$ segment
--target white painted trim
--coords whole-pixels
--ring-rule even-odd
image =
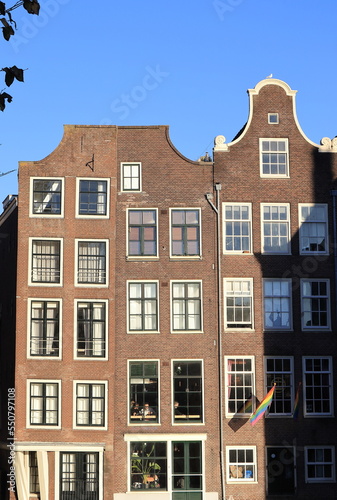
[[[158,260],[159,256],[159,227],[158,212],[158,208],[154,207],[134,207],[130,208],[126,208],[126,251],[125,255],[127,260]],[[156,229],[156,254],[151,256],[152,255],[129,255],[129,213],[133,211],[133,212],[138,211],[142,212],[149,211],[155,211],[156,217],[155,227]]]
[[[27,346],[26,344],[27,351],[27,359],[55,360],[58,360],[62,359],[62,324],[63,326],[62,316],[63,310],[62,312],[63,298],[33,298],[31,297],[27,299]],[[59,306],[59,356],[35,356],[30,354],[30,350],[31,322],[32,321],[31,308],[33,302],[58,302]]]
[[[174,279],[170,281],[170,334],[195,334],[204,333],[203,326],[204,321],[203,316],[204,312],[203,303],[203,281],[196,279]],[[200,283],[200,303],[201,307],[200,309],[201,319],[200,317],[201,322],[201,326],[200,330],[174,330],[173,327],[173,283],[183,283],[187,284],[192,283]],[[187,314],[187,311],[184,312]]]
[[[141,334],[143,335],[160,333],[160,314],[159,291],[160,285],[158,280],[126,280],[126,293],[127,315],[127,334]],[[129,313],[130,315],[129,304],[130,306],[129,297],[129,284],[148,284],[153,283],[157,285],[157,293],[156,297],[157,303],[157,330],[130,330],[130,318]]]
[[[110,210],[110,178],[90,177],[76,177],[76,186],[75,209],[75,218],[82,219],[93,219],[102,220],[109,219],[110,215],[109,216]],[[80,181],[104,181],[107,183],[106,202],[106,215],[90,214],[79,214],[79,195]]]
[[[29,207],[29,218],[36,218],[57,219],[64,218],[64,203],[65,185],[65,181],[64,177],[56,177],[50,176],[44,177],[40,177],[30,177],[30,184]],[[36,213],[38,214],[33,213],[33,196],[34,192],[33,187],[34,180],[49,181],[61,181],[61,214],[50,214]]]
[[[254,331],[255,322],[254,311],[254,279],[249,277],[224,277],[223,280],[223,301],[224,329],[226,331],[230,331],[237,332],[239,331],[250,332]],[[251,286],[251,321],[252,327],[246,327],[244,326],[240,327],[235,327],[227,326],[227,307],[226,303],[227,293],[226,285],[227,281],[250,282]],[[236,296],[234,295],[227,295],[230,296]]]
[[[269,332],[273,332],[278,331],[276,332],[284,331],[286,332],[293,331],[293,319],[292,296],[292,280],[289,278],[271,278],[262,278],[262,308],[261,308],[263,316],[263,327],[264,331]],[[265,301],[265,289],[264,287],[266,282],[275,282],[273,281],[284,282],[288,282],[289,311],[290,323],[288,328],[284,327],[277,327],[271,328],[266,326],[264,322],[264,318],[265,308],[264,309]]]
[[[81,380],[77,379],[73,381],[73,429],[80,430],[100,431],[109,429],[108,428],[108,381],[104,380]],[[103,385],[104,387],[104,426],[92,426],[88,425],[86,426],[76,425],[76,414],[77,408],[76,401],[77,403],[76,392],[76,388],[78,384]]]
[[[291,222],[290,203],[278,203],[273,201],[268,203],[260,203],[260,217],[261,225],[260,223],[261,237],[261,254],[264,255],[291,255],[291,245],[292,241],[291,234]],[[275,223],[287,223],[287,232],[288,248],[286,252],[276,251],[264,251],[264,222],[272,224]],[[287,207],[287,220],[276,219],[278,220],[264,220],[264,210],[263,212],[264,207]]]
[[[36,287],[63,287],[63,238],[59,238],[45,237],[33,236],[35,237],[29,237],[29,243],[28,248],[29,246],[28,253],[29,251],[28,260],[28,285]],[[33,261],[32,254],[33,246],[33,242],[38,240],[49,241],[60,241],[60,283],[46,282],[32,282],[32,267]]]
[[[74,299],[74,340],[73,348],[74,350],[73,355],[75,360],[84,361],[104,361],[108,360],[109,332],[109,300],[105,299],[85,299],[87,298],[82,299],[76,298],[78,299]],[[90,357],[86,356],[77,356],[77,341],[78,331],[77,312],[79,303],[105,303],[105,356],[99,357],[94,356]]]
[[[222,250],[223,255],[252,255],[253,251],[253,242],[252,219],[252,202],[233,202],[227,201],[222,203],[222,238],[223,252]],[[236,250],[230,251],[226,250],[226,234],[225,225],[227,220],[226,217],[226,206],[238,206],[240,207],[247,206],[249,210],[249,218],[247,221],[249,224],[249,245],[250,247],[248,252],[244,251],[234,251]],[[246,221],[243,219],[238,219],[238,222]]]
[[[82,288],[109,288],[109,239],[85,238],[75,238],[75,254],[74,277],[74,281],[75,287]],[[105,269],[106,283],[78,283],[78,246],[79,242],[96,243],[101,243],[101,242],[105,243]]]
[[[62,405],[61,407],[62,395],[62,387],[61,380],[53,379],[42,379],[39,378],[35,379],[27,379],[26,382],[26,429],[40,429],[57,430],[61,429],[62,425],[61,418],[62,416],[61,411]],[[30,385],[35,383],[36,384],[40,383],[47,384],[58,384],[58,399],[57,403],[58,421],[58,425],[32,424],[30,422],[30,411],[31,407],[30,402]]]
[[[205,393],[204,384],[205,380],[204,371],[204,360],[201,358],[192,359],[194,358],[172,358],[171,361],[171,416],[172,426],[176,426],[186,425],[190,426],[201,425],[205,425]],[[201,422],[185,421],[180,422],[175,422],[174,417],[174,400],[175,402],[174,393],[174,362],[201,362],[201,380],[202,384],[201,388],[202,392],[202,418]]]
[[[329,255],[329,229],[328,204],[324,203],[298,203],[298,213],[299,235],[299,251],[300,255],[317,256],[316,258],[322,255]],[[325,252],[306,251],[301,250],[301,236],[302,238],[301,232],[303,224],[311,224],[311,223],[315,224],[316,223],[325,223],[325,241],[326,239],[325,248]],[[324,220],[316,221],[311,221],[307,222],[302,219],[302,207],[317,207],[324,207],[325,215]]]
[[[225,400],[224,398],[225,408],[225,412],[226,418],[233,418],[234,416],[240,418],[247,418],[247,414],[238,415],[237,413],[232,413],[228,411],[228,377],[229,373],[233,373],[228,371],[228,360],[233,359],[235,360],[240,359],[244,360],[247,359],[251,360],[252,368],[251,372],[252,374],[252,395],[256,395],[255,374],[256,373],[255,366],[255,356],[247,355],[228,355],[224,356],[224,378],[225,378],[224,382]],[[255,408],[255,404],[253,400],[253,411]]]
[[[128,359],[127,362],[127,422],[129,427],[137,426],[140,428],[146,426],[146,427],[161,426],[161,407],[160,398],[161,394],[160,379],[160,367],[161,369],[160,359],[147,358],[143,359]],[[131,401],[130,386],[131,372],[130,367],[130,363],[134,362],[157,362],[157,380],[158,388],[157,397],[158,401],[157,410],[158,421],[153,423],[148,422],[144,423],[131,422],[130,416],[131,412],[130,405]],[[130,435],[134,437],[134,434]]]
[[[265,393],[267,393],[267,374],[272,373],[267,371],[267,363],[268,359],[286,359],[290,361],[290,372],[283,371],[285,372],[278,372],[279,373],[290,374],[291,386],[290,388],[291,392],[290,396],[291,400],[291,411],[288,413],[268,413],[265,418],[283,418],[292,417],[293,414],[295,394],[294,379],[294,356],[281,356],[266,355],[263,357],[264,375],[264,381]]]
[[[142,163],[137,161],[131,161],[129,162],[121,162],[120,165],[120,180],[121,184],[120,187],[120,191],[124,193],[129,193],[133,194],[134,193],[138,193],[142,192]],[[126,165],[138,165],[139,167],[139,190],[125,190],[123,189],[124,185],[124,166]]]
[[[200,260],[202,257],[202,226],[201,207],[193,207],[189,206],[187,207],[170,207],[169,210],[169,253],[170,259],[175,260]],[[172,255],[172,211],[188,211],[198,211],[199,215],[199,255]]]

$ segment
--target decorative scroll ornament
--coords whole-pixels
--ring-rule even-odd
[[[217,135],[214,141],[214,151],[228,151],[228,146],[229,145],[225,144],[226,139],[225,136],[221,135]]]
[[[337,152],[337,137],[336,137],[331,140],[330,138],[326,137],[325,137],[320,140],[321,144],[319,148],[319,152]]]

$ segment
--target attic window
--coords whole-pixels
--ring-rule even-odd
[[[278,124],[279,122],[279,114],[277,113],[268,113],[268,123],[271,124]]]

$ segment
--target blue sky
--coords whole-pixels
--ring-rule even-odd
[[[95,2],[72,0],[40,0],[41,10],[39,18],[28,14],[21,8],[13,12],[18,28],[12,42],[1,41],[1,67],[16,65],[25,69],[25,83],[14,82],[8,91],[14,99],[0,115],[0,173],[16,169],[20,160],[40,160],[56,148],[63,135],[63,124],[169,125],[171,141],[187,157],[195,160],[207,151],[211,152],[215,136],[222,134],[230,141],[246,121],[248,114],[248,97],[246,91],[270,74],[286,82],[297,91],[297,108],[299,121],[306,135],[315,143],[325,136],[332,138],[337,135],[336,62],[337,45],[336,34],[337,0],[143,0],[102,0]],[[0,203],[9,194],[17,194],[17,171],[0,178]],[[6,0],[7,8],[16,0]]]

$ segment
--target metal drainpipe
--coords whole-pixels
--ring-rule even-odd
[[[217,280],[218,302],[218,363],[219,385],[219,411],[220,453],[221,490],[221,494],[222,500],[225,500],[225,469],[223,437],[223,374],[222,351],[222,313],[221,304],[222,300],[221,274],[221,246],[220,242],[221,232],[220,207],[220,196],[221,186],[220,182],[215,184],[216,196],[216,206],[211,202],[212,195],[208,194],[205,196],[208,202],[216,214],[217,222]]]
[[[337,229],[336,208],[336,202],[337,190],[331,190],[330,195],[331,193],[333,204],[333,242],[334,264],[335,286],[335,301],[337,301]]]

